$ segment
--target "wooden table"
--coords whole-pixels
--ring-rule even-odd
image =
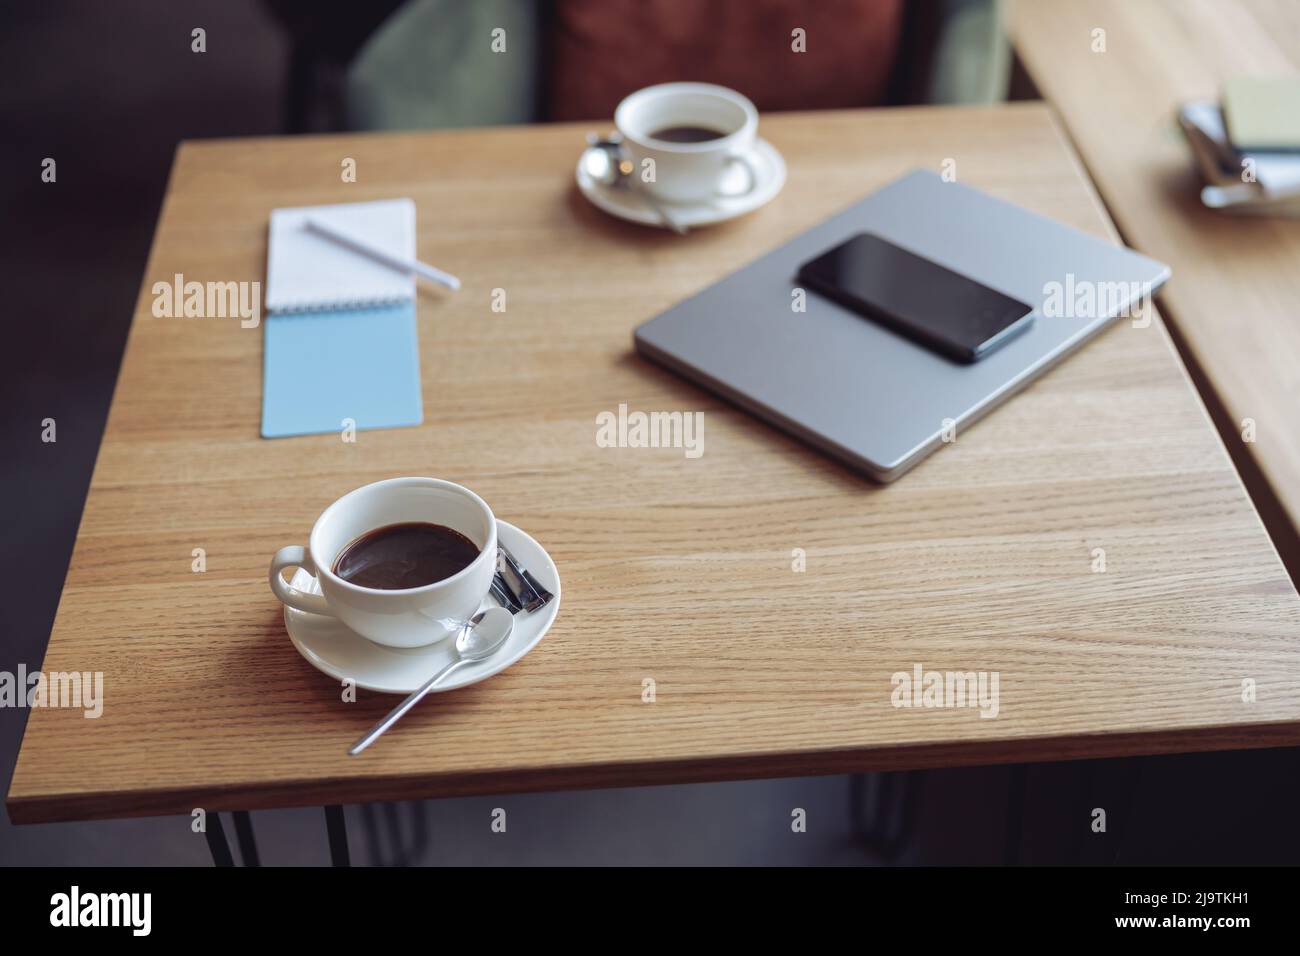
[[[1285,75],[1300,71],[1300,4],[1290,0],[1035,0],[1015,3],[1010,22],[1017,51],[1036,85],[1059,111],[1123,237],[1130,244],[1172,265],[1174,278],[1161,293],[1160,302],[1198,381],[1206,385],[1208,402],[1293,577],[1300,578],[1300,277],[1300,220],[1233,216],[1206,209],[1199,202],[1200,181],[1174,117],[1180,104],[1191,99],[1217,100],[1223,80],[1238,74]],[[1105,29],[1106,52],[1092,52],[1093,29]],[[1243,442],[1243,421],[1254,421],[1255,441]]]
[[[1036,104],[996,109],[920,109],[766,117],[762,130],[787,156],[791,177],[781,197],[754,216],[682,238],[613,221],[589,207],[571,186],[583,126],[184,143],[178,152],[44,669],[105,672],[103,718],[58,708],[32,712],[7,799],[11,818],[23,822],[517,791],[1269,746],[1300,743],[1300,603],[1161,325],[1118,325],[895,484],[880,488],[632,354],[633,326],[913,167],[955,159],[961,180],[1104,237],[1113,233],[1049,110]],[[492,681],[429,700],[360,759],[344,751],[395,699],[363,692],[356,704],[294,652],[264,577],[271,553],[304,537],[322,507],[360,483],[401,474],[433,474],[465,483],[547,546],[563,573],[564,601],[556,626],[533,653]],[[231,320],[152,318],[151,282],[178,274],[203,281],[263,279],[266,217],[271,207],[411,195],[419,206],[419,255],[462,276],[459,294],[423,296],[419,308],[426,420],[421,428],[267,441],[258,437],[262,335]],[[623,403],[635,410],[704,410],[705,453],[596,446],[596,416]],[[976,709],[894,708],[892,674],[929,669],[999,673],[999,716],[983,720]],[[340,161],[356,159],[358,182],[340,183]],[[492,312],[493,289],[506,289],[507,312]],[[206,549],[207,572],[191,572],[196,547]],[[1242,702],[1242,680],[1256,681],[1255,701]]]

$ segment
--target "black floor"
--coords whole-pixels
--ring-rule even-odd
[[[32,2],[0,11],[0,126],[4,222],[1,258],[7,308],[0,403],[0,671],[39,668],[57,603],[173,150],[179,138],[279,132],[286,47],[254,0],[171,3],[141,0]],[[896,860],[906,863],[1294,863],[1300,859],[1300,752],[1270,751],[1032,767],[932,771],[914,780],[914,825]],[[347,809],[354,862],[399,861],[450,864],[857,864],[889,861],[854,831],[849,777],[822,778],[466,799]],[[207,844],[180,818],[14,827],[0,817],[0,864],[208,864]],[[253,815],[264,864],[326,863],[324,816],[318,809],[267,812]],[[0,784],[6,791],[27,711],[0,708]],[[199,25],[207,31],[208,53],[190,53],[190,30]],[[57,161],[57,183],[40,182],[41,162],[48,156]],[[1107,833],[1091,832],[1092,808],[1107,809]],[[57,443],[39,439],[44,418],[57,420]],[[506,810],[506,833],[492,832],[493,810]],[[792,832],[792,813],[806,810],[807,832]]]

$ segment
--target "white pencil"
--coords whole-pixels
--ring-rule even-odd
[[[406,260],[392,255],[350,235],[341,232],[333,227],[309,218],[304,222],[304,228],[400,272],[418,275],[453,290],[460,288],[460,280],[455,276],[417,260]]]

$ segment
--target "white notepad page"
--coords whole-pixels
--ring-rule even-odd
[[[414,298],[414,279],[304,228],[304,222],[310,217],[402,259],[415,260],[415,205],[409,198],[368,202],[275,209],[270,215],[266,303],[267,312],[356,308],[410,301]]]

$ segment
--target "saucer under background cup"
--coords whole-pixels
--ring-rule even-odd
[[[671,203],[659,200],[682,226],[691,228],[723,222],[749,213],[771,201],[780,191],[786,179],[786,166],[782,156],[771,143],[757,137],[749,154],[759,178],[750,191],[740,196],[720,196],[693,203]],[[668,228],[658,215],[634,189],[608,186],[595,182],[585,171],[580,156],[576,171],[577,187],[584,197],[603,211],[623,220],[645,225]],[[740,167],[732,171],[742,182],[746,172]]]
[[[284,621],[291,641],[302,656],[320,671],[340,681],[351,680],[366,690],[406,695],[424,684],[430,676],[453,659],[452,639],[444,639],[433,645],[415,648],[396,648],[376,644],[350,630],[340,620],[284,606]],[[554,562],[538,542],[517,527],[497,519],[497,538],[540,583],[554,594],[554,599],[535,612],[515,614],[513,631],[502,649],[486,660],[463,665],[433,691],[444,692],[477,683],[503,671],[528,653],[544,636],[556,618],[561,600],[560,579]],[[292,578],[291,587],[310,593],[320,593],[316,579],[299,568]],[[497,606],[491,595],[486,595],[479,609]]]

